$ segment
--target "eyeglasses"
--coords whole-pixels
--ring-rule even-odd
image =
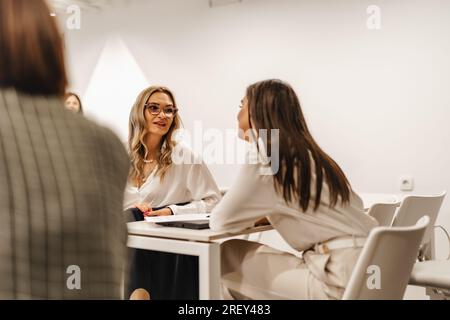
[[[161,112],[162,111],[167,118],[171,118],[175,116],[177,114],[178,110],[177,108],[172,106],[168,106],[162,109],[157,105],[155,104],[144,104],[145,108],[149,109],[150,113],[155,116],[159,115]]]

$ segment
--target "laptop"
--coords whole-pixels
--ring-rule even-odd
[[[156,222],[156,224],[163,226],[169,227],[173,227],[191,229],[199,230],[204,229],[209,229],[209,219],[206,219],[202,220],[192,220],[178,221],[174,221]]]

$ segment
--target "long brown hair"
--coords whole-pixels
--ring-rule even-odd
[[[129,137],[128,144],[131,161],[131,166],[129,176],[130,182],[134,182],[138,179],[143,179],[144,159],[146,159],[148,152],[145,142],[145,136],[149,133],[147,129],[147,123],[145,117],[145,105],[150,97],[153,93],[160,92],[166,94],[171,98],[174,107],[177,107],[174,95],[168,88],[161,86],[152,86],[142,91],[137,98],[130,114],[129,127]],[[171,126],[168,132],[163,138],[162,144],[164,146],[161,150],[158,160],[158,167],[156,174],[160,176],[162,180],[166,172],[172,163],[172,152],[176,145],[173,135],[174,131],[181,127],[181,120],[177,112],[174,118]]]
[[[350,185],[345,175],[336,162],[320,148],[313,138],[306,123],[297,95],[291,86],[279,80],[267,80],[250,85],[247,89],[246,95],[249,105],[249,113],[251,121],[257,131],[261,129],[279,129],[279,160],[280,168],[274,176],[275,189],[282,195],[286,202],[291,203],[296,201],[305,212],[310,206],[312,183],[312,173],[314,166],[316,174],[314,212],[318,209],[320,204],[324,178],[328,186],[330,197],[330,207],[334,207],[340,199],[343,204],[349,202],[351,190]],[[271,149],[270,137],[267,142],[268,148]]]
[[[67,79],[64,58],[62,39],[54,19],[50,15],[50,11],[45,1],[41,0],[0,0],[0,88],[14,88],[25,93],[39,95],[54,95],[63,96],[67,85]]]

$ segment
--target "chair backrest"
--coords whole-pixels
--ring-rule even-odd
[[[388,203],[377,203],[371,206],[368,212],[369,215],[373,217],[378,221],[380,226],[391,226],[396,210],[400,205],[400,202],[396,201],[398,202]]]
[[[380,193],[364,193],[358,192],[358,194],[361,198],[362,199],[364,204],[364,208],[367,210],[371,208],[374,204],[381,203],[393,203],[399,201],[398,197],[394,194]]]
[[[426,231],[422,241],[422,244],[430,243],[435,223],[441,206],[446,194],[445,191],[440,194],[435,196],[420,196],[416,195],[412,196],[406,196],[402,202],[393,221],[392,226],[398,227],[399,226],[412,226],[422,217],[426,215],[430,217],[430,223]]]
[[[420,244],[426,228],[431,220],[427,217],[423,217],[415,226],[405,227],[376,227],[371,232],[358,259],[343,296],[343,300],[377,300],[381,299],[390,300],[400,300],[402,299],[407,286],[413,266],[416,260]]]

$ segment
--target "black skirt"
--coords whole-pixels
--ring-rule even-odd
[[[131,261],[128,288],[126,298],[129,298],[131,294],[135,289],[142,288],[147,290],[150,294],[152,300],[199,300],[199,264],[197,256],[192,256],[140,249],[134,249],[130,248],[129,255]],[[138,210],[132,210],[136,221],[144,220],[142,213]]]

